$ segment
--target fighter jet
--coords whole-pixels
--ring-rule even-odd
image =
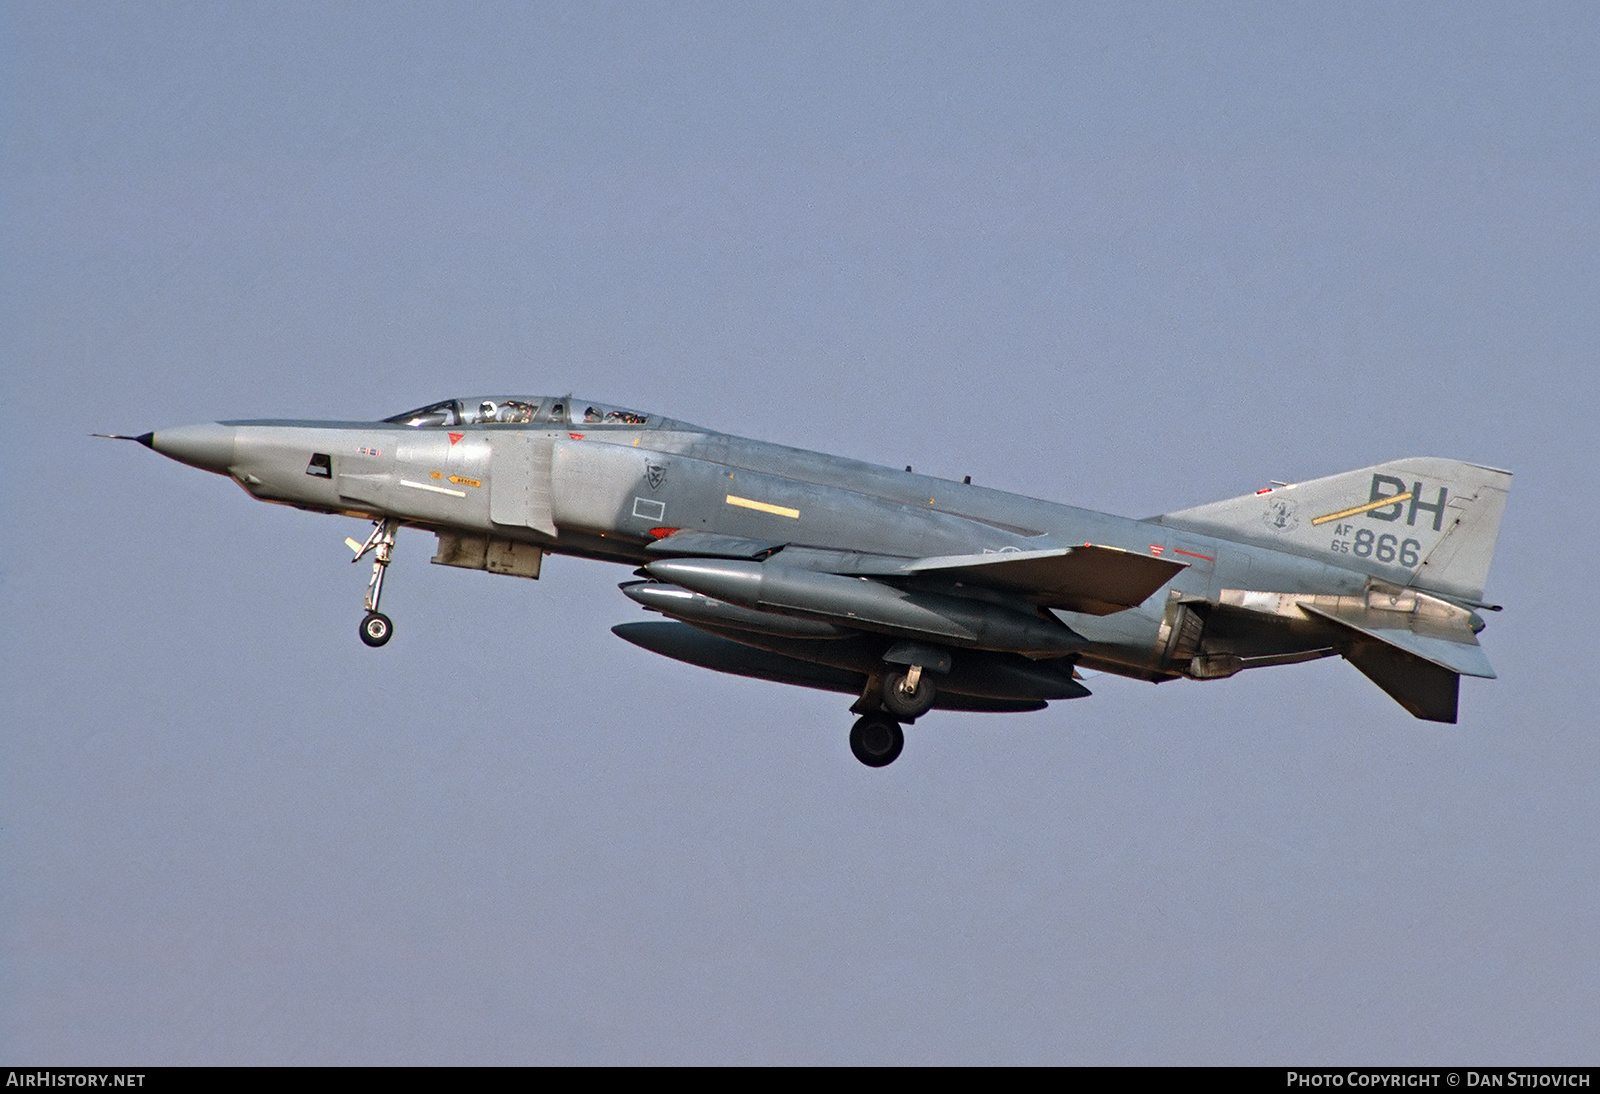
[[[1087,695],[1082,670],[1152,681],[1225,679],[1243,670],[1341,655],[1418,719],[1456,721],[1460,676],[1495,676],[1479,643],[1486,579],[1512,477],[1508,471],[1438,458],[1408,458],[1140,520],[1118,517],[939,478],[733,436],[660,416],[572,397],[486,397],[446,400],[377,421],[245,420],[186,426],[126,437],[180,462],[229,477],[254,498],[373,522],[365,541],[347,540],[356,557],[373,559],[359,635],[372,648],[389,643],[394,625],[379,609],[385,573],[402,526],[437,536],[433,563],[536,579],[547,553],[621,563],[635,570],[622,593],[664,620],[621,623],[613,633],[644,649],[712,670],[854,696],[850,746],[861,763],[881,768],[902,752],[905,726],[932,710],[1023,712]]]

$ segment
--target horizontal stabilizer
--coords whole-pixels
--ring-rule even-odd
[[[1304,602],[1299,607],[1308,614],[1334,624],[1359,640],[1365,639],[1396,648],[1414,657],[1454,673],[1492,679],[1496,676],[1470,627],[1464,626],[1450,635],[1422,633],[1409,627],[1385,624],[1397,618],[1401,621],[1409,618],[1401,613],[1329,611]]]
[[[1317,629],[1307,636],[1326,642],[1413,715],[1426,720],[1455,723],[1460,674],[1489,678],[1496,676],[1476,639],[1476,627],[1482,626],[1474,613],[1433,595],[1376,582],[1361,595],[1316,595],[1223,589],[1213,612],[1275,615],[1299,629],[1310,625]]]
[[[1343,653],[1346,659],[1410,713],[1419,719],[1456,724],[1460,678],[1458,674],[1392,645],[1373,640],[1357,642]]]
[[[1039,605],[1093,615],[1105,615],[1138,606],[1185,568],[1185,564],[1106,546],[1086,544],[1078,547],[928,558],[904,565],[902,572],[943,576],[961,581],[1014,592]]]

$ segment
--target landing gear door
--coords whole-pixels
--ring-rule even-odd
[[[518,431],[498,434],[491,438],[490,519],[494,524],[530,528],[552,537],[557,535],[551,512],[551,464],[554,439],[550,436]]]

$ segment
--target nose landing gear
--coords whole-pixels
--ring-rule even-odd
[[[370,552],[374,553],[373,571],[368,586],[365,600],[366,614],[360,625],[359,634],[362,642],[371,647],[381,647],[389,641],[393,632],[392,620],[378,610],[380,601],[385,570],[390,563],[398,522],[386,519],[375,523],[374,529],[366,542],[358,547],[352,562],[356,562]]]
[[[378,647],[386,644],[392,634],[392,622],[385,614],[378,612],[369,612],[364,618],[360,627],[360,636],[363,642],[370,647]]]

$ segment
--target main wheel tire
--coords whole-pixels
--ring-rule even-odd
[[[904,687],[909,675],[905,670],[896,669],[884,673],[881,696],[884,707],[897,719],[909,722],[927,712],[933,706],[935,691],[929,673],[925,671],[921,674],[916,688],[909,691]]]
[[[370,647],[380,647],[387,643],[393,635],[392,621],[384,614],[372,611],[366,615],[360,626],[359,633],[362,641]]]
[[[900,754],[904,746],[903,730],[898,722],[878,716],[868,715],[859,719],[852,728],[850,735],[850,746],[853,753],[860,762],[869,767],[883,767],[894,761]]]

